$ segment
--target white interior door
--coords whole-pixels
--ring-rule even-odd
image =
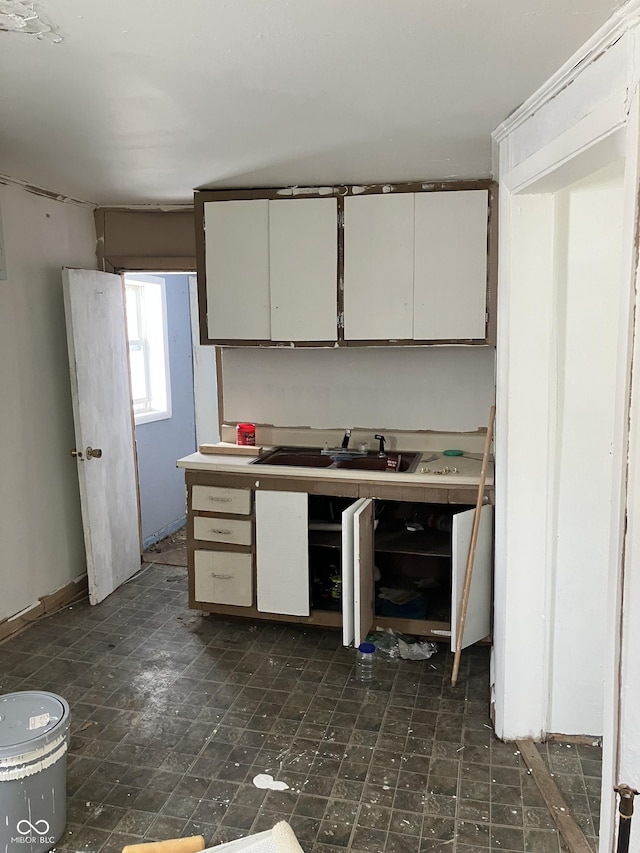
[[[85,541],[90,603],[97,604],[139,570],[141,555],[134,436],[130,395],[124,291],[120,276],[100,272],[64,268],[63,284],[79,482]]]
[[[492,528],[493,508],[489,506],[482,506],[466,619],[461,648],[465,648],[488,636],[491,629],[492,557]],[[466,568],[473,525],[475,509],[453,514],[452,535],[452,585],[451,608],[451,651],[455,651]]]
[[[305,616],[310,615],[308,523],[308,498],[307,493],[266,491],[256,491],[255,498],[256,526],[257,608],[260,612]]]

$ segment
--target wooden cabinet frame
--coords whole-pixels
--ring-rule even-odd
[[[463,343],[472,346],[495,346],[497,315],[497,250],[498,228],[498,185],[490,179],[471,181],[427,181],[391,184],[372,184],[364,186],[340,186],[251,189],[241,190],[205,190],[194,192],[194,205],[196,232],[196,254],[198,274],[199,314],[200,339],[202,344],[229,346],[266,346],[291,345],[292,341],[221,339],[209,338],[207,319],[206,254],[204,224],[204,204],[211,202],[260,199],[294,201],[304,198],[336,197],[338,210],[337,225],[337,273],[336,277],[337,327],[337,347],[442,345]],[[488,190],[487,252],[486,335],[484,340],[413,340],[344,340],[344,295],[343,288],[344,266],[344,197],[377,194],[445,192],[462,190]],[[336,340],[321,341],[297,341],[292,344],[297,347],[312,346],[336,346]]]
[[[417,634],[441,641],[454,640],[455,614],[451,613],[451,623],[374,616],[372,608],[374,543],[373,500],[448,505],[474,506],[477,496],[477,488],[470,486],[456,488],[367,483],[351,480],[347,481],[298,478],[258,474],[239,474],[195,471],[186,469],[188,510],[187,533],[189,592],[189,607],[206,613],[264,620],[342,628],[345,643],[349,643],[363,631],[365,635],[372,622],[383,627]],[[250,491],[251,514],[237,517],[251,520],[255,532],[256,516],[256,494],[262,492],[288,492],[350,498],[354,501],[343,513],[342,543],[343,556],[342,560],[343,586],[356,592],[352,601],[348,591],[344,613],[311,609],[308,616],[261,612],[257,605],[258,581],[256,563],[256,535],[249,546],[194,539],[194,518],[204,516],[221,519],[234,517],[228,514],[207,512],[192,509],[193,486],[206,486]],[[194,594],[195,584],[194,551],[201,550],[232,551],[252,554],[252,578],[253,598],[251,607],[197,601]],[[494,487],[488,487],[485,496],[485,505],[493,504]],[[368,592],[359,598],[358,593],[366,588]],[[432,623],[428,632],[424,630],[426,623]],[[345,522],[352,521],[351,529]],[[362,581],[356,580],[362,572]]]

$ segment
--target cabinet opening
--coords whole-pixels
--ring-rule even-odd
[[[342,512],[354,503],[356,499],[327,496],[309,495],[309,585],[311,610],[342,612]]]
[[[456,514],[474,508],[466,505],[450,505],[376,500],[373,525],[370,531],[373,575],[373,614],[381,619],[404,620],[423,622],[449,623],[451,619],[452,573],[452,538],[453,518]],[[355,503],[357,499],[309,495],[309,578],[310,602],[311,610],[341,612],[343,607],[343,554],[342,513]],[[406,629],[415,631],[415,624]]]
[[[452,587],[451,572],[453,515],[470,507],[402,502],[378,501],[375,513],[379,522],[375,532],[374,545],[375,615],[392,619],[421,620],[448,622],[451,617],[451,597]]]

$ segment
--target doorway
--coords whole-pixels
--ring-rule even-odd
[[[129,357],[137,455],[139,497],[144,561],[186,566],[186,554],[184,528],[186,521],[184,478],[175,464],[176,459],[196,451],[196,401],[194,375],[195,345],[192,324],[192,275],[185,273],[154,273],[124,273],[129,343]],[[215,383],[215,371],[210,379]]]
[[[551,172],[513,189],[503,202],[510,215],[503,236],[509,284],[502,295],[502,337],[499,343],[498,394],[500,464],[496,546],[496,714],[498,735],[508,738],[526,731],[536,740],[562,736],[587,744],[603,739],[602,788],[593,792],[592,817],[601,819],[601,849],[607,849],[612,835],[613,786],[618,735],[614,721],[618,699],[617,665],[621,610],[618,595],[624,551],[626,461],[632,332],[633,274],[628,250],[635,227],[629,192],[632,165],[620,157],[620,147],[612,136],[607,145],[597,145]],[[518,698],[507,696],[514,684],[520,684]]]

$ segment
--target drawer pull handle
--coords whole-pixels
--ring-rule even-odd
[[[220,529],[212,528],[210,532],[214,534],[224,535],[228,535],[232,534],[233,531],[229,529]]]
[[[211,577],[217,579],[232,579],[234,575],[228,574],[219,574],[215,572],[211,572]]]
[[[224,502],[226,503],[231,502],[232,499],[228,497],[219,497],[211,495],[209,497],[210,502],[211,501],[220,502]]]

